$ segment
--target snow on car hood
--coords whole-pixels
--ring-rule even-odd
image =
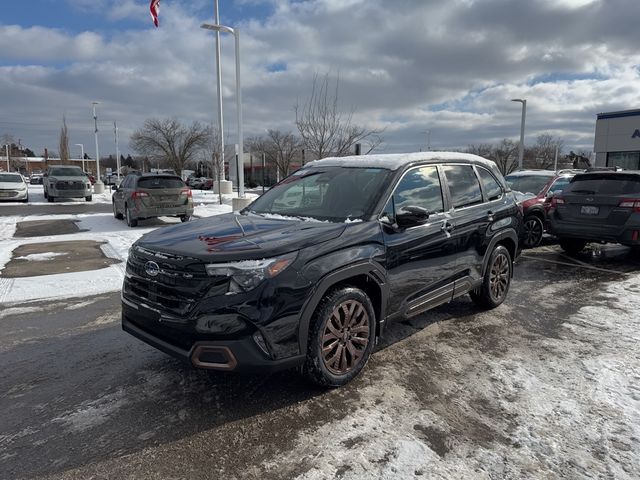
[[[302,249],[336,238],[342,234],[346,227],[344,223],[314,222],[285,218],[277,219],[251,215],[247,216],[231,213],[203,219],[169,227],[158,229],[143,236],[136,244],[149,250],[197,258],[207,261],[219,261],[260,259],[279,255]]]
[[[0,190],[22,190],[26,188],[26,186],[24,183],[10,182],[0,182]]]

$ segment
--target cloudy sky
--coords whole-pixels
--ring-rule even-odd
[[[293,106],[309,94],[313,75],[327,73],[340,80],[340,101],[345,111],[355,110],[354,120],[371,128],[384,129],[383,153],[414,151],[426,148],[428,130],[431,134],[431,148],[443,150],[519,137],[521,105],[508,101],[513,98],[527,98],[527,143],[533,143],[537,134],[548,132],[563,138],[568,149],[592,150],[596,112],[640,108],[640,60],[637,0],[220,0],[221,23],[241,28],[241,40],[245,136],[264,133],[266,129],[295,130]],[[84,143],[89,154],[94,154],[91,101],[99,101],[101,154],[113,152],[113,119],[119,122],[122,150],[128,151],[128,135],[147,118],[171,116],[186,120],[215,121],[216,115],[214,36],[198,27],[213,18],[213,0],[161,0],[160,29],[152,26],[147,0],[3,0],[0,22],[0,134],[10,134],[40,154],[46,146],[55,151],[62,115],[66,114],[73,143]],[[224,112],[229,143],[235,138],[235,89],[233,40],[227,35],[223,40]]]

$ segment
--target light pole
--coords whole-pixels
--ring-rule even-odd
[[[216,58],[218,109],[218,121],[220,144],[219,143],[220,153],[219,161],[220,165],[218,169],[218,189],[221,190],[221,182],[225,180],[224,163],[224,154],[225,150],[224,139],[222,96],[221,58],[220,41],[220,31],[216,30],[215,32],[216,38]],[[215,0],[215,15],[214,19],[216,25],[220,25],[219,16],[218,0]]]
[[[526,99],[513,99],[510,101],[522,103],[521,127],[519,148],[518,167],[519,171],[523,169],[524,145],[525,120],[526,114],[526,103],[527,103]]]
[[[9,148],[9,144],[6,144],[5,146],[6,150],[7,164],[7,172],[10,172],[10,163]]]
[[[119,140],[117,123],[118,122],[114,121],[114,129],[115,141],[116,155],[117,177],[118,183],[119,185],[120,177],[120,171],[121,167],[120,163],[119,144]]]
[[[100,102],[92,102],[93,108],[93,113],[95,128],[94,132],[95,136],[96,163],[96,181],[94,185],[94,193],[104,193],[104,186],[101,180],[100,171],[100,163],[98,139],[98,126],[97,119],[96,106]]]
[[[238,152],[238,195],[240,198],[244,198],[244,162],[243,141],[242,118],[241,80],[240,67],[240,33],[238,28],[233,28],[226,26],[215,24],[205,24],[200,25],[202,28],[219,32],[224,32],[233,34],[235,38],[236,81],[237,118]]]
[[[79,146],[81,149],[82,169],[84,173],[85,170],[84,157],[84,145],[82,144],[75,144],[75,146]]]

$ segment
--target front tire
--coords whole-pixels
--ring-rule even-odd
[[[47,200],[49,203],[53,203],[55,199],[56,198],[50,195],[47,196]]]
[[[478,288],[470,292],[471,299],[478,305],[484,308],[489,309],[495,308],[505,301],[509,289],[513,267],[510,253],[507,248],[502,245],[498,245],[492,252],[484,275],[482,285]]]
[[[536,215],[530,215],[524,219],[523,229],[524,231],[523,248],[535,248],[542,242],[544,227],[542,220]]]
[[[362,290],[351,287],[344,287],[327,294],[320,303],[313,317],[309,338],[306,362],[304,368],[305,374],[315,383],[324,387],[338,387],[346,384],[358,375],[370,357],[375,341],[376,318],[372,304],[368,296]]]
[[[191,217],[192,216],[187,215],[183,215],[179,217],[182,223],[184,223],[190,221]]]
[[[566,253],[570,255],[574,255],[580,253],[585,247],[587,243],[586,240],[566,238],[561,238],[559,241],[560,246]]]
[[[91,202],[92,200],[92,195],[88,195],[90,196],[86,196],[85,199],[86,202]]]

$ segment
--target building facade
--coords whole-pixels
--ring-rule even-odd
[[[619,167],[626,169],[640,170],[640,109],[603,113],[597,115],[594,150],[596,154],[596,166]]]

